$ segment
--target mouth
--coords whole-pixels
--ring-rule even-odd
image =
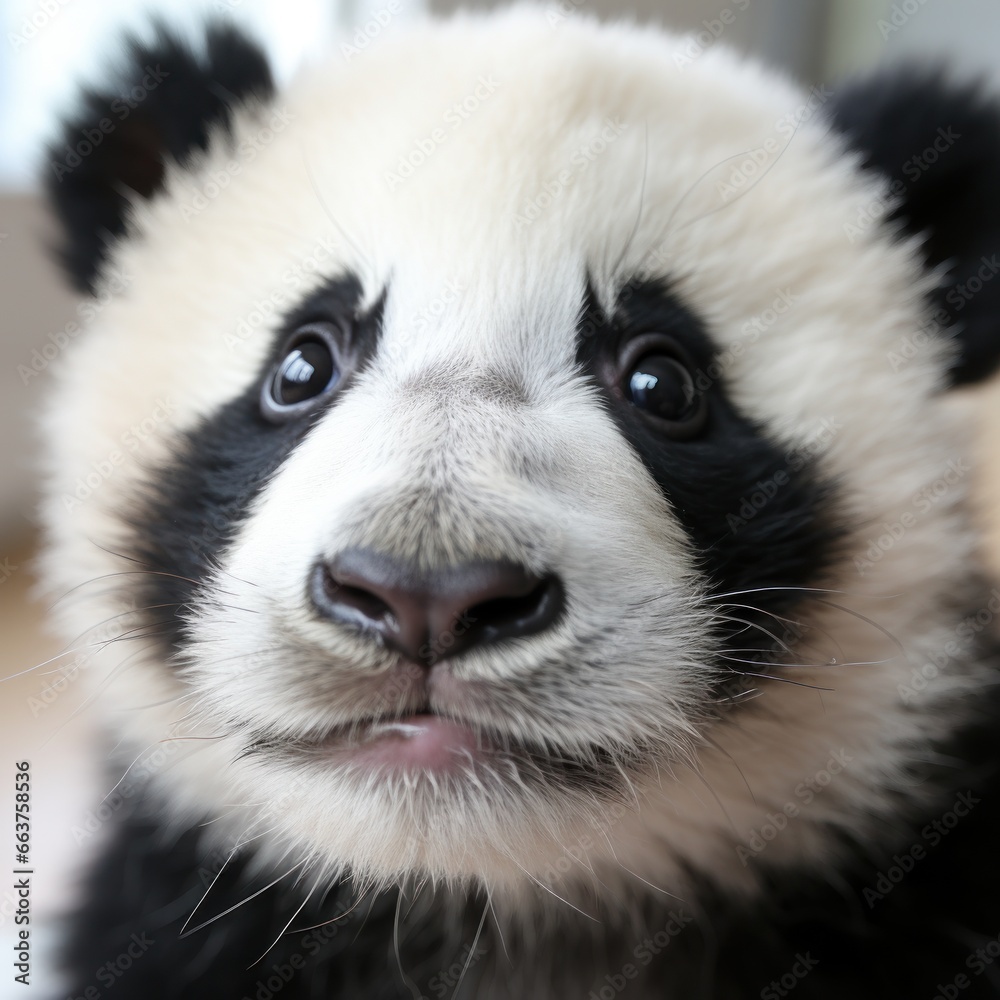
[[[325,765],[346,766],[366,772],[445,774],[471,770],[501,750],[470,725],[423,709],[410,715],[366,718],[336,726],[321,737],[279,741],[266,739],[256,742],[251,750],[278,752]]]
[[[321,741],[320,746],[335,757],[346,754],[355,766],[367,769],[435,773],[446,773],[472,767],[490,751],[481,737],[468,725],[427,712],[394,719],[370,720],[334,731]]]
[[[509,778],[520,786],[576,788],[613,795],[621,793],[622,771],[640,768],[641,755],[636,753],[627,758],[594,744],[582,753],[554,751],[501,734],[486,733],[482,727],[423,709],[410,715],[366,718],[342,724],[315,738],[257,740],[247,752],[262,752],[317,767],[339,769],[370,777],[404,775],[408,777],[478,782],[490,772],[494,778]]]

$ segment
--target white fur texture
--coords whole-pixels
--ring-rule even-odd
[[[908,710],[897,688],[955,629],[951,601],[968,584],[971,545],[961,476],[863,576],[852,562],[958,455],[956,426],[939,391],[944,352],[928,345],[896,371],[888,357],[922,325],[923,276],[914,249],[875,226],[848,238],[860,210],[883,197],[879,182],[859,172],[803,93],[718,46],[687,60],[683,40],[655,31],[569,19],[550,26],[539,12],[517,10],[408,29],[348,62],[337,56],[277,97],[281,131],[242,158],[220,141],[193,172],[172,171],[166,194],[134,209],[142,237],[118,247],[109,270],[127,283],[68,354],[49,414],[48,582],[53,595],[135,567],[114,555],[147,469],[170,454],[174,437],[258,380],[281,314],[323,276],[357,271],[370,304],[387,288],[383,340],[371,370],[345,393],[265,487],[215,577],[214,596],[193,614],[197,639],[181,670],[125,641],[102,648],[92,672],[111,726],[136,751],[183,736],[171,765],[156,776],[183,815],[225,817],[213,827],[223,841],[258,834],[273,850],[390,880],[413,871],[514,889],[557,870],[566,882],[638,877],[671,890],[683,865],[750,892],[755,874],[736,851],[837,754],[849,763],[767,850],[769,863],[830,859],[829,823],[875,837],[889,820],[889,789],[917,799],[905,765],[952,722],[950,698],[975,678],[975,664],[956,663]],[[727,708],[711,704],[705,679],[711,612],[684,532],[650,476],[575,367],[576,329],[588,274],[603,305],[636,273],[665,278],[704,323],[726,361],[727,392],[785,448],[810,450],[820,471],[841,483],[849,529],[842,563],[819,584],[841,593],[804,597],[799,615],[808,632],[781,675],[814,687],[761,679],[758,698]],[[557,571],[567,585],[568,615],[550,634],[443,662],[433,689],[438,706],[556,753],[646,748],[643,766],[623,765],[619,795],[548,783],[511,765],[451,783],[375,781],[324,761],[305,767],[239,755],[250,730],[301,740],[362,716],[386,696],[405,706],[407,679],[390,654],[316,618],[305,602],[305,579],[317,557],[364,544],[434,565],[495,556]],[[62,627],[70,638],[123,611],[122,631],[134,625],[125,594],[102,581],[65,603]],[[64,499],[114,450],[123,460],[86,501]],[[122,444],[129,429],[151,415],[158,399],[166,413],[140,448]],[[275,109],[247,109],[236,137],[256,135]],[[432,150],[408,178],[392,177],[420,144]],[[481,390],[500,381],[511,388],[502,400]],[[747,323],[767,314],[760,336],[748,339]],[[468,98],[468,117],[448,111]],[[735,188],[734,169],[753,179]]]

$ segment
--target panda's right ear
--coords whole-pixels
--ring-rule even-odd
[[[193,152],[205,149],[212,126],[228,127],[234,108],[251,96],[264,100],[273,96],[274,87],[268,63],[260,48],[231,26],[215,25],[207,30],[203,54],[160,27],[153,43],[129,42],[126,62],[113,86],[85,91],[78,111],[64,122],[58,138],[47,147],[45,188],[64,235],[59,255],[73,283],[81,290],[92,293],[110,244],[127,230],[129,200],[152,197],[162,186],[167,161],[183,162]]]
[[[839,90],[829,108],[832,122],[861,156],[864,168],[884,174],[897,204],[889,220],[899,233],[921,238],[925,263],[942,277],[931,298],[936,323],[948,330],[956,348],[949,378],[955,386],[981,380],[1000,369],[1000,281],[993,280],[1000,272],[1000,102],[979,84],[956,84],[938,70],[900,66]]]

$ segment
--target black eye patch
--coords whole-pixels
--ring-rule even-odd
[[[715,594],[742,592],[741,602],[766,611],[786,608],[798,599],[794,589],[816,584],[831,561],[839,538],[834,486],[820,479],[813,461],[772,441],[764,429],[740,412],[728,397],[724,378],[707,376],[716,371],[714,346],[701,320],[667,287],[654,281],[625,286],[613,315],[605,315],[593,294],[589,292],[578,330],[578,361],[601,387],[613,418],[664,494],[691,539],[701,567]],[[649,352],[648,344],[664,344]]]
[[[381,332],[381,301],[364,315],[359,313],[363,288],[354,276],[332,279],[311,293],[283,322],[259,380],[205,418],[179,440],[170,460],[150,474],[145,495],[130,519],[133,539],[130,555],[148,573],[137,597],[142,605],[158,609],[154,617],[168,647],[175,649],[184,643],[183,611],[195,598],[225,545],[234,537],[254,500],[346,379],[373,354]],[[262,399],[277,395],[267,406]]]

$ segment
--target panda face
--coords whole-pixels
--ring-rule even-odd
[[[105,260],[92,327],[73,349],[51,410],[47,572],[55,591],[114,575],[65,612],[74,635],[109,617],[139,642],[109,643],[94,667],[117,730],[136,750],[171,739],[180,751],[155,781],[185,815],[213,817],[218,836],[258,840],[263,851],[385,881],[417,874],[516,891],[557,868],[566,884],[636,877],[663,885],[691,869],[748,889],[754,877],[735,848],[834,758],[842,771],[813,811],[775,844],[771,860],[825,857],[838,828],[875,837],[913,750],[948,726],[950,697],[976,681],[975,665],[963,665],[912,712],[900,709],[898,689],[913,669],[898,640],[920,650],[941,642],[970,586],[964,474],[944,385],[946,340],[924,336],[901,364],[892,359],[927,325],[925,297],[935,285],[913,242],[857,218],[888,195],[830,129],[823,91],[806,96],[719,49],[685,61],[679,40],[633,29],[560,24],[519,12],[412,31],[349,63],[334,60],[267,102],[250,101],[194,160],[168,169],[161,191],[132,205],[129,231]],[[888,548],[868,549],[904,512],[914,520]],[[943,496],[925,492],[948,476]]]

